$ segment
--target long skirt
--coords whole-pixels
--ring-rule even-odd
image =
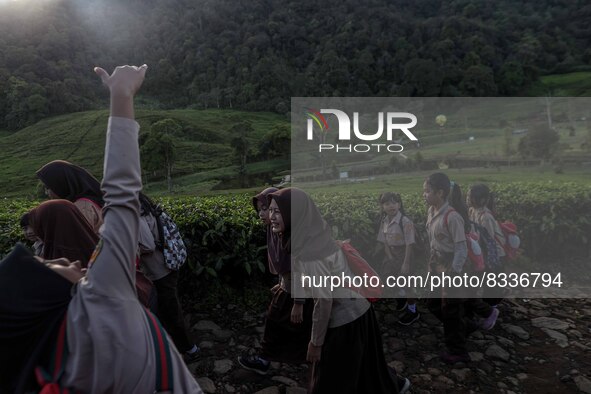
[[[321,352],[320,362],[313,363],[312,378],[309,390],[310,394],[361,394],[370,393],[375,394],[398,393],[396,372],[387,366],[383,351],[380,330],[372,306],[366,313],[352,322],[338,327],[328,329]]]
[[[279,288],[274,294],[268,309],[264,332],[263,336],[261,357],[273,361],[297,364],[306,362],[307,349],[311,336],[313,301],[312,299],[307,299],[303,310],[303,323],[293,324],[290,319],[291,315],[291,311],[294,303],[291,294]]]

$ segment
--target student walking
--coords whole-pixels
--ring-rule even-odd
[[[304,289],[298,279],[294,277],[296,296],[300,296],[304,290],[310,290],[309,294],[314,300],[311,337],[308,345],[307,360],[313,363],[309,392],[313,394],[335,393],[344,394],[373,393],[372,394],[407,392],[410,386],[408,379],[397,376],[395,372],[387,366],[383,351],[380,331],[373,309],[368,301],[352,289],[341,287],[331,291],[327,288]],[[295,188],[287,188],[270,194],[270,216],[272,228],[280,228],[286,238],[283,245],[288,248],[295,262],[293,269],[296,273],[303,275],[352,275],[344,253],[332,237],[330,228],[321,215],[311,198],[302,190]]]
[[[264,190],[253,198],[253,206],[266,229],[269,271],[273,274],[278,276],[280,282],[271,289],[272,299],[268,308],[263,336],[261,354],[252,356],[242,356],[238,358],[239,364],[245,368],[265,375],[269,369],[270,361],[275,361],[289,363],[304,363],[306,359],[307,347],[311,333],[313,304],[312,299],[292,298],[292,274],[291,257],[283,243],[287,234],[279,226],[272,226],[268,206],[268,195],[279,190],[272,187]]]
[[[495,204],[494,197],[489,188],[484,184],[476,184],[471,187],[467,195],[466,200],[469,207],[469,215],[471,221],[481,226],[495,242],[497,254],[499,261],[497,267],[487,267],[488,271],[497,273],[502,272],[504,267],[506,254],[504,249],[505,241],[505,237],[495,217]],[[493,306],[498,305],[502,300],[500,289],[488,288],[484,288],[483,300]]]
[[[412,251],[415,240],[415,228],[411,219],[405,215],[401,195],[391,192],[386,192],[381,195],[379,201],[383,216],[378,233],[377,241],[383,244],[386,257],[379,272],[384,279],[389,276],[408,275],[413,269],[413,255]],[[400,296],[402,297],[397,299],[397,311],[403,312],[397,321],[403,325],[409,325],[416,321],[420,318],[420,314],[417,309],[415,298],[406,298],[414,289],[400,289]]]
[[[462,200],[460,187],[452,181],[444,173],[433,173],[425,181],[423,187],[423,195],[429,207],[426,226],[430,244],[430,255],[429,268],[431,272],[440,273],[444,272],[450,276],[461,275],[464,271],[464,267],[468,254],[466,239],[466,233],[469,229],[469,222],[467,209]],[[470,361],[466,346],[466,340],[468,333],[476,328],[466,317],[466,307],[478,314],[484,314],[488,317],[482,322],[482,328],[489,329],[493,327],[498,315],[498,310],[491,308],[480,300],[475,298],[468,298],[465,289],[452,287],[441,290],[441,298],[436,298],[429,300],[429,310],[443,322],[445,344],[448,350],[441,355],[442,360],[447,363],[464,362]],[[482,308],[488,308],[483,313]]]
[[[147,279],[151,281],[156,289],[157,297],[157,314],[166,330],[172,338],[177,348],[184,356],[187,363],[195,361],[198,357],[200,349],[190,338],[184,319],[184,315],[178,294],[178,285],[179,271],[170,269],[166,266],[161,241],[161,236],[158,224],[156,204],[144,193],[139,192],[140,210],[139,235],[139,247],[140,269]]]

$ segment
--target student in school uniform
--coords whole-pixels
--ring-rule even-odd
[[[405,215],[401,195],[391,192],[381,194],[379,202],[383,213],[383,218],[378,232],[377,241],[383,244],[386,258],[385,258],[379,271],[383,278],[390,276],[407,275],[412,272],[412,246],[415,242],[415,229],[412,220]],[[406,298],[407,292],[412,292],[412,289],[400,289],[400,295],[402,298],[397,299],[397,311],[404,311],[403,314],[399,317],[398,322],[403,325],[409,325],[416,321],[420,318],[420,314],[417,309],[415,298]]]
[[[484,184],[476,184],[471,187],[467,195],[466,199],[469,209],[470,220],[482,226],[495,241],[497,253],[500,263],[500,269],[496,272],[502,272],[506,255],[504,248],[505,242],[505,237],[494,215],[495,209],[495,204],[494,197],[489,188]],[[483,300],[493,306],[498,305],[502,300],[501,293],[498,289],[484,288]]]
[[[83,168],[63,160],[55,160],[44,165],[36,174],[44,185],[46,193],[50,199],[65,199],[70,201],[75,204],[97,234],[103,222],[102,215],[102,209],[104,202],[100,186],[100,182],[91,174]]]
[[[0,264],[0,392],[20,394],[31,392],[78,392],[98,394],[115,393],[203,393],[166,334],[154,318],[138,301],[135,289],[134,261],[137,250],[140,209],[138,194],[142,187],[139,156],[138,135],[139,126],[134,120],[133,97],[143,80],[146,67],[123,66],[116,69],[111,75],[99,68],[94,69],[111,92],[111,111],[106,140],[103,188],[105,195],[104,223],[100,241],[91,259],[87,273],[82,272],[80,261],[70,262],[65,259],[39,261],[19,244]]]
[[[286,188],[270,194],[269,210],[272,228],[279,229],[283,235],[282,245],[290,251],[293,259],[294,285],[295,296],[310,295],[314,300],[311,337],[308,345],[307,360],[313,363],[309,393],[314,394],[334,393],[345,394],[372,393],[372,394],[401,393],[407,392],[410,386],[409,380],[396,375],[395,371],[388,368],[385,360],[379,328],[373,309],[368,301],[353,290],[346,287],[339,287],[332,291],[326,287],[307,288],[303,286],[302,275],[318,276],[343,274],[353,276],[343,252],[332,237],[330,228],[323,218],[311,198],[302,190],[295,188]]]
[[[43,252],[43,242],[34,232],[30,224],[29,217],[29,213],[27,212],[21,216],[20,225],[23,231],[24,236],[28,241],[32,242],[32,246],[33,250],[35,256],[41,256]]]
[[[192,340],[186,326],[182,307],[178,293],[178,285],[179,271],[170,269],[166,266],[161,244],[161,236],[157,220],[155,216],[157,205],[144,193],[140,191],[139,196],[140,206],[139,241],[139,268],[141,272],[155,287],[157,296],[157,303],[156,313],[166,330],[172,338],[177,348],[183,354],[187,364],[194,362],[199,357],[200,349]],[[144,285],[149,301],[151,288],[148,283]],[[136,275],[136,279],[142,277]]]
[[[291,264],[291,256],[281,243],[283,235],[278,227],[272,227],[269,215],[268,202],[269,194],[277,192],[278,188],[270,187],[253,197],[253,206],[266,228],[269,272],[278,276],[280,282],[271,289],[273,296],[267,312],[265,327],[261,344],[262,349],[259,355],[242,356],[238,357],[239,364],[243,367],[261,374],[265,374],[269,371],[270,361],[298,364],[305,363],[312,322],[313,303],[311,299],[297,298],[292,298]]]
[[[431,253],[429,265],[431,272],[440,273],[445,272],[448,276],[461,275],[464,271],[464,267],[468,254],[466,239],[466,233],[469,223],[467,208],[463,203],[459,186],[453,182],[444,173],[433,173],[425,181],[423,187],[423,195],[429,207],[426,226],[430,244]],[[481,328],[488,329],[493,327],[498,315],[498,310],[491,308],[481,300],[473,297],[468,297],[464,288],[452,288],[441,289],[441,298],[434,298],[429,301],[429,309],[442,321],[444,328],[444,338],[447,349],[441,356],[442,360],[447,363],[466,362],[470,361],[466,346],[467,331],[473,329],[466,317],[466,307],[475,313],[484,314],[488,317],[481,323]],[[483,307],[488,309],[482,312]]]

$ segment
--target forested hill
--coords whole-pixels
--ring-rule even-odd
[[[149,63],[150,74],[142,91],[142,102],[146,107],[171,108],[226,108],[288,112],[291,96],[397,96],[519,95],[542,74],[584,70],[591,61],[591,4],[586,0],[447,0],[156,0],[19,0],[0,3],[0,129],[16,130],[47,116],[94,108],[105,99],[91,68],[97,64],[108,68],[121,63],[136,64]]]

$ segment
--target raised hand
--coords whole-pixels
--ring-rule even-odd
[[[142,84],[147,68],[145,64],[139,67],[126,65],[117,67],[110,76],[103,68],[95,67],[94,71],[100,77],[102,81],[110,90],[111,106],[111,116],[116,117],[120,117],[134,119],[134,114],[133,97]]]
[[[94,72],[100,77],[102,81],[109,89],[112,95],[127,97],[133,97],[143,82],[146,70],[148,66],[145,64],[139,67],[135,66],[118,66],[110,76],[103,68],[95,67]]]

